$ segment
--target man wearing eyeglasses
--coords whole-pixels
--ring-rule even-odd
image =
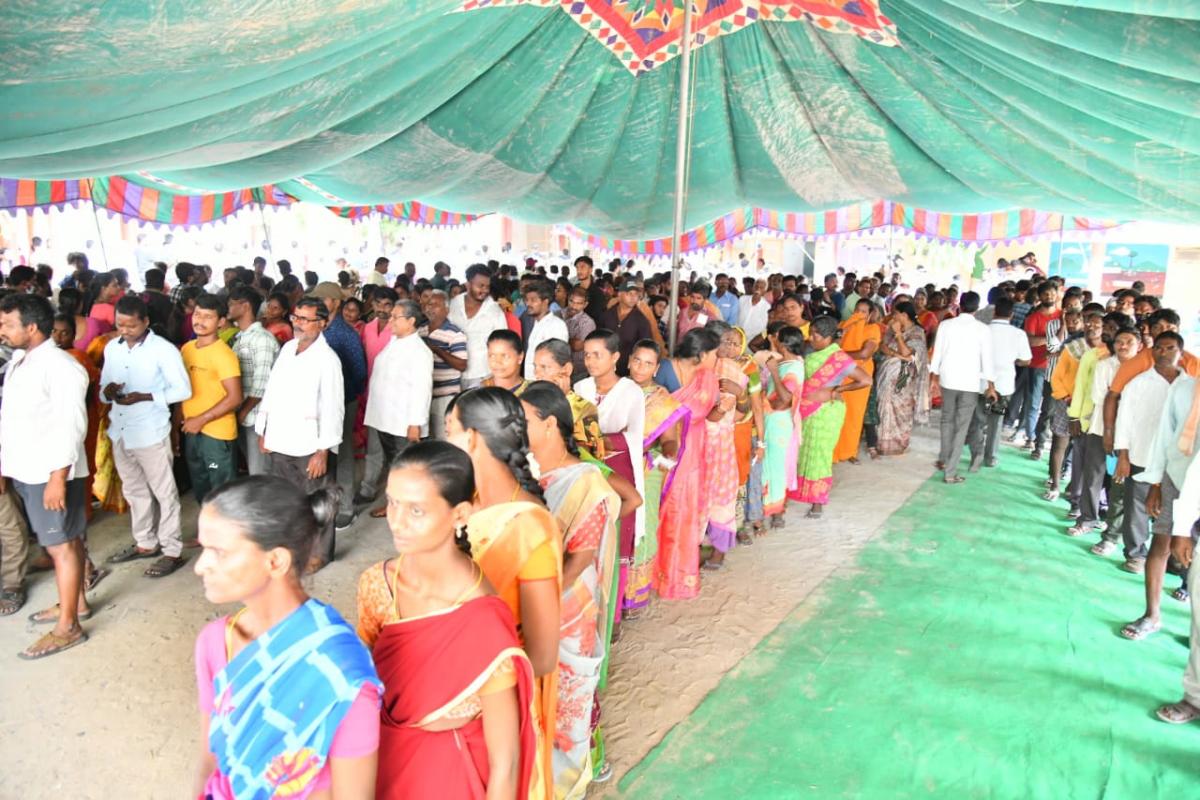
[[[290,315],[295,337],[281,348],[259,405],[255,426],[261,451],[267,455],[267,474],[282,477],[308,493],[324,488],[338,494],[336,471],[345,410],[342,365],[337,355],[322,335],[329,317],[328,307],[318,297],[303,297]],[[333,560],[335,545],[334,521],[332,517],[322,529],[304,574],[312,574]],[[353,453],[346,453],[345,458],[352,459]]]

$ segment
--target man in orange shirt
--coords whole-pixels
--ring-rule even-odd
[[[1122,364],[1109,388],[1105,399],[1103,413],[1105,430],[1104,439],[1105,452],[1113,454],[1113,433],[1121,395],[1124,388],[1132,379],[1152,368],[1154,364],[1153,352],[1144,348],[1137,356]],[[1153,340],[1161,333],[1167,331],[1179,332],[1180,318],[1176,312],[1170,309],[1162,309],[1150,315],[1150,335]],[[1179,367],[1190,377],[1200,377],[1200,359],[1184,350],[1179,362]]]

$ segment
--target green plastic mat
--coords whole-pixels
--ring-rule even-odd
[[[998,470],[987,470],[956,487],[929,480],[891,518],[854,564],[830,578],[814,608],[798,608],[719,684],[718,688],[618,785],[622,796],[640,798],[1056,798],[1194,798],[1200,796],[1200,725],[1171,727],[1152,716],[1158,704],[1181,697],[1180,678],[1187,658],[1188,607],[1163,595],[1163,631],[1137,644],[1118,637],[1118,628],[1143,611],[1142,579],[1119,570],[1120,558],[1101,559],[1087,552],[1097,537],[1066,538],[1065,504],[1049,504],[1039,498],[1046,465],[1007,451]],[[837,536],[836,530],[791,535]],[[1167,575],[1166,591],[1178,586],[1178,578]]]

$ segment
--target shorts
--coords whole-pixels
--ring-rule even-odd
[[[47,548],[85,537],[87,524],[86,517],[86,478],[76,478],[66,482],[65,511],[46,510],[43,501],[47,483],[27,484],[12,478],[11,482],[21,498],[32,530],[41,546]]]
[[[1169,475],[1164,472],[1161,483],[1161,492],[1162,506],[1160,514],[1154,520],[1151,532],[1154,535],[1172,535],[1173,523],[1173,507],[1180,494],[1179,490],[1175,485]]]
[[[1069,403],[1063,400],[1051,398],[1048,422],[1052,435],[1062,437],[1069,436],[1069,420],[1068,415]]]

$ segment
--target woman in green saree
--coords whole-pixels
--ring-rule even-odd
[[[834,317],[820,316],[811,325],[809,340],[810,351],[804,358],[804,381],[799,409],[802,425],[802,436],[797,465],[797,488],[789,494],[789,498],[812,505],[805,517],[812,519],[819,518],[829,500],[833,473],[833,455],[846,413],[846,407],[841,397],[842,393],[870,387],[871,379],[835,342],[840,323]]]

